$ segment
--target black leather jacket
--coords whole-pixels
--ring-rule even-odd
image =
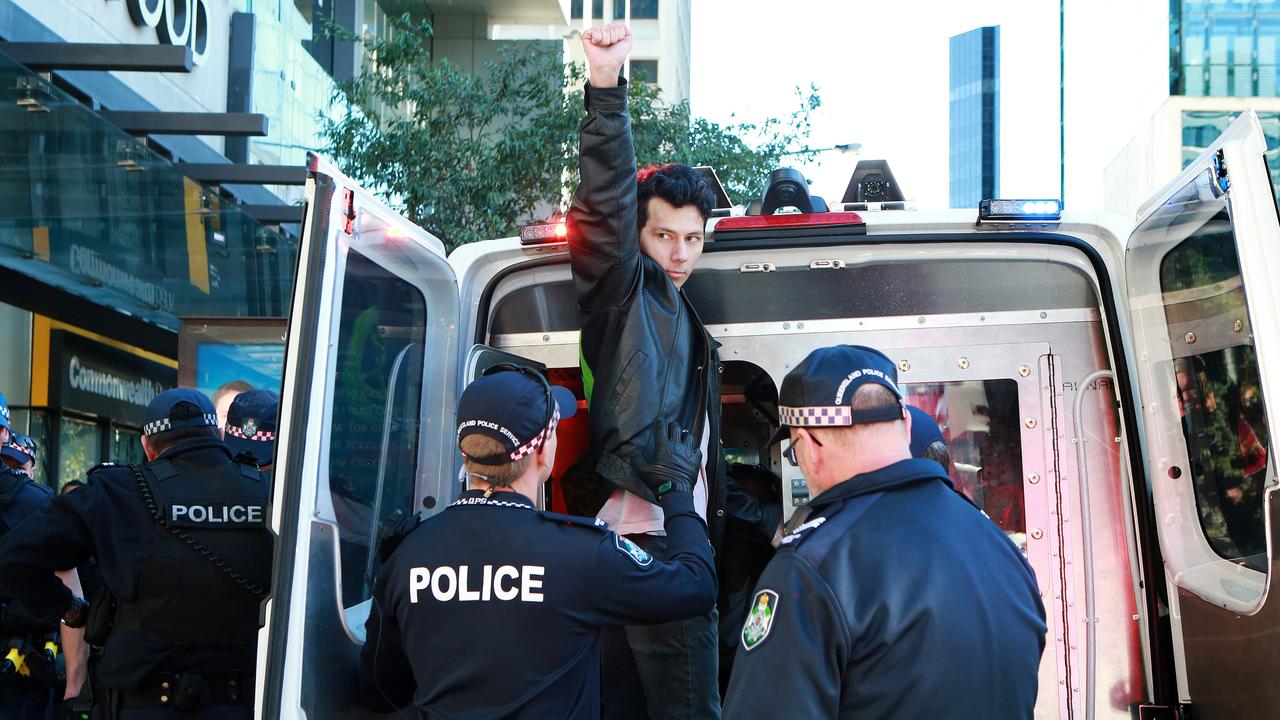
[[[713,546],[719,549],[724,529],[725,497],[724,467],[720,446],[720,367],[715,342],[706,331],[684,293],[677,289],[660,265],[640,251],[637,223],[637,171],[624,83],[616,88],[586,88],[587,115],[580,127],[580,182],[568,214],[569,246],[581,325],[581,363],[590,412],[590,441],[600,477],[651,502],[654,496],[637,476],[651,455],[650,424],[658,417],[674,419],[699,437],[709,417],[711,442],[706,463],[708,479],[708,527]]]

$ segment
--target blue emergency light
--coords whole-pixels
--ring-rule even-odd
[[[1061,219],[1062,209],[1062,201],[1057,199],[986,199],[979,202],[979,222],[988,221],[1022,222],[1033,221],[1056,221]]]

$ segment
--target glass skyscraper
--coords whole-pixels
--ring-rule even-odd
[[[1277,95],[1277,69],[1280,65],[1280,0],[1173,0],[1170,5],[1170,95],[1249,97]]]
[[[950,206],[958,208],[976,208],[981,199],[997,197],[999,189],[999,26],[980,27],[950,38]]]
[[[1170,7],[1170,95],[1222,97],[1275,97],[1280,94],[1276,72],[1280,65],[1280,0],[1172,0]],[[1241,111],[1214,110],[1186,110],[1181,115],[1183,168],[1189,165],[1239,115]],[[1267,158],[1274,186],[1280,189],[1280,165],[1277,161],[1280,150],[1280,115],[1260,111],[1259,117],[1265,132],[1268,148]]]

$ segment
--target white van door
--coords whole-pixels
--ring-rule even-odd
[[[256,707],[260,718],[355,718],[373,715],[361,707],[357,697],[358,655],[376,569],[379,537],[399,520],[419,511],[429,514],[449,504],[454,488],[453,420],[459,363],[457,282],[439,240],[404,219],[324,161],[313,156],[288,334],[273,493],[272,526],[277,535],[273,595],[266,607],[266,624],[259,636]]]
[[[1280,507],[1276,493],[1276,458],[1270,436],[1271,418],[1280,418],[1280,307],[1274,295],[1280,281],[1280,228],[1263,130],[1255,113],[1247,111],[1171,184],[1145,206],[1126,250],[1126,273],[1146,443],[1145,464],[1156,510],[1156,524],[1169,587],[1168,602],[1181,700],[1192,704],[1197,718],[1273,717],[1280,713],[1280,687],[1272,674],[1280,664],[1280,598],[1268,594],[1276,569],[1276,533]]]

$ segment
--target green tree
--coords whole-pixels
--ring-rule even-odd
[[[502,47],[496,59],[474,75],[429,54],[431,25],[401,17],[391,40],[369,39],[364,44],[371,60],[359,76],[339,84],[334,101],[344,112],[321,121],[326,153],[350,176],[378,193],[410,219],[440,237],[450,250],[468,242],[513,235],[541,209],[560,206],[576,183],[577,128],[582,115],[585,68],[563,62],[561,43],[515,43]],[[639,82],[630,84],[629,99],[639,164],[677,161],[714,167],[731,197],[740,202],[758,195],[769,172],[787,160],[798,163],[815,155],[808,143],[810,113],[821,105],[815,89],[797,93],[797,108],[786,119],[723,125],[692,116],[687,103],[665,105],[656,86]]]

